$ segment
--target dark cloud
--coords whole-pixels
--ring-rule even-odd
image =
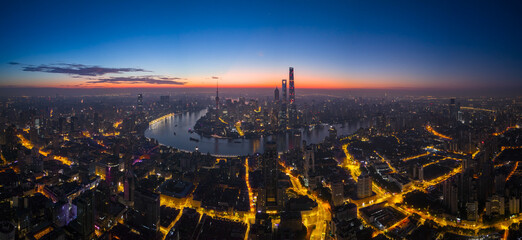
[[[15,62],[10,62],[7,64],[14,65],[18,65],[21,63]]]
[[[107,74],[115,74],[130,72],[147,72],[149,71],[139,68],[113,68],[96,66],[92,66],[80,64],[71,64],[63,63],[61,64],[54,64],[46,65],[44,64],[36,66],[34,65],[26,65],[22,67],[22,71],[36,72],[57,73],[74,75],[85,76],[101,76]],[[20,63],[16,63],[15,65]]]
[[[219,77],[213,76],[212,75],[212,79],[219,79]]]
[[[185,85],[187,82],[179,80],[186,80],[181,78],[175,77],[152,76],[136,76],[134,77],[115,77],[105,78],[88,81],[87,83],[92,84],[104,83],[121,84],[123,83],[128,84],[141,84],[145,83],[146,84],[169,85]]]

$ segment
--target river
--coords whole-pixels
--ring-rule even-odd
[[[193,128],[198,119],[206,114],[207,109],[195,112],[188,112],[172,116],[151,125],[145,132],[145,137],[156,139],[161,144],[187,151],[194,151],[197,147],[201,153],[209,153],[213,155],[238,156],[264,152],[263,147],[265,141],[272,140],[276,141],[280,152],[297,147],[301,146],[303,139],[307,144],[314,143],[319,143],[323,141],[325,137],[329,135],[329,126],[317,127],[310,131],[302,131],[301,137],[290,133],[258,138],[259,139],[227,139],[209,138],[201,136],[196,133],[190,133],[189,130]],[[360,128],[369,126],[368,122],[360,122],[353,124],[337,124],[333,126],[337,129],[338,135],[345,135],[352,134]],[[189,140],[191,138],[199,139],[199,142]]]

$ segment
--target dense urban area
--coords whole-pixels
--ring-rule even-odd
[[[522,237],[520,204],[522,196],[522,159],[521,98],[409,96],[300,96],[295,94],[293,68],[290,68],[288,94],[286,80],[272,92],[259,96],[228,97],[216,91],[215,96],[200,94],[176,94],[175,90],[169,95],[126,94],[106,96],[0,97],[0,206],[0,239],[373,239],[517,239]],[[159,124],[167,124],[179,114],[203,110],[208,110],[189,131],[192,137],[186,140],[199,144],[200,136],[229,140],[233,146],[237,140],[263,138],[264,150],[243,156],[219,155],[192,149],[179,149],[145,136],[145,130]],[[299,139],[300,135],[317,128],[326,128],[328,135],[318,143],[299,142],[281,151],[278,147],[279,138],[269,136],[282,134]],[[369,123],[350,134],[338,134],[340,126],[360,121]]]

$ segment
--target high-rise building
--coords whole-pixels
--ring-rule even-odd
[[[219,108],[219,94],[218,83],[216,80],[216,96],[215,100],[216,106],[216,110],[220,109]]]
[[[294,77],[294,71],[293,67],[290,67],[289,70],[289,100],[290,104],[293,104],[295,100],[295,94]]]
[[[258,197],[259,202],[261,206],[262,210],[269,212],[278,211],[280,208],[280,201],[283,196],[278,196],[278,171],[277,166],[278,156],[276,142],[270,141],[265,143],[265,151],[262,158],[263,175],[264,179],[264,186],[261,194],[261,199]]]
[[[142,94],[138,94],[137,101],[137,108],[139,111],[143,110],[143,96]]]
[[[84,193],[75,199],[74,203],[77,207],[77,216],[76,220],[73,224],[73,226],[79,234],[79,239],[87,240],[94,239],[94,219],[95,221],[94,212],[95,208],[94,207],[94,192],[89,190]]]
[[[505,202],[504,197],[496,195],[491,196],[493,197],[488,198],[485,205],[486,211],[486,216],[498,215],[503,216],[505,213]]]
[[[362,199],[368,197],[370,197],[372,194],[372,180],[370,176],[366,173],[362,173],[358,178],[357,185],[357,198]]]
[[[450,180],[446,180],[443,184],[443,205],[448,209],[451,214],[456,214],[458,210],[458,186],[454,183],[453,179],[448,179]]]
[[[132,204],[134,202],[135,198],[135,180],[134,175],[131,170],[127,171],[125,178],[124,187],[124,200],[127,202]]]
[[[331,184],[332,189],[332,198],[334,206],[340,206],[344,204],[344,185],[342,181],[336,181]]]
[[[478,202],[476,201],[472,201],[474,202],[470,202],[466,203],[466,207],[467,219],[469,221],[474,221],[478,220]]]
[[[168,106],[168,105],[170,102],[170,96],[166,95],[167,96],[160,96],[160,102],[161,106]]]
[[[424,179],[423,173],[424,175],[423,165],[421,164],[416,164],[413,168],[413,178],[414,180],[423,181]]]
[[[455,98],[451,98],[450,100],[449,107],[450,116],[453,121],[457,120],[457,113],[456,102]]]
[[[274,101],[279,101],[279,91],[277,87],[276,88],[274,91]]]
[[[282,82],[282,100],[280,113],[279,118],[279,125],[282,129],[286,130],[287,112],[287,83],[286,79],[283,79]]]
[[[288,120],[291,127],[295,127],[297,124],[297,112],[295,102],[295,92],[294,75],[294,71],[293,67],[290,67],[289,70],[289,111],[288,116],[289,116]]]
[[[282,98],[283,103],[287,104],[287,81],[286,79],[282,79],[282,96],[283,100]]]
[[[310,171],[314,172],[315,170],[315,154],[314,147],[312,146],[307,146],[304,151],[304,175],[307,180],[308,180]]]
[[[154,193],[150,191],[144,189],[140,189],[135,192],[135,200],[134,207],[139,213],[141,217],[140,222],[143,227],[149,231],[150,237],[155,236],[159,230],[160,212],[160,198],[159,194]]]
[[[510,198],[509,199],[509,214],[512,215],[520,213],[520,198],[518,197],[512,197]]]

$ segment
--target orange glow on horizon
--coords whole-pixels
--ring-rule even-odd
[[[122,88],[215,88],[218,80],[220,88],[270,88],[281,87],[281,79],[288,79],[288,74],[283,71],[274,74],[257,71],[245,72],[247,71],[229,71],[219,76],[219,80],[213,79],[203,76],[191,76],[187,78],[185,85],[165,84],[135,83],[88,83],[89,79],[66,79],[58,81],[54,80],[46,81],[35,81],[31,83],[26,82],[22,84],[14,82],[0,87],[24,87],[47,88],[80,89],[113,88],[117,89]],[[455,79],[451,84],[447,82],[443,85],[439,82],[417,80],[407,76],[343,76],[310,72],[303,72],[305,73],[295,75],[295,85],[297,89],[410,89],[433,88],[441,89],[448,88],[452,89],[457,88],[470,88],[464,79]]]

